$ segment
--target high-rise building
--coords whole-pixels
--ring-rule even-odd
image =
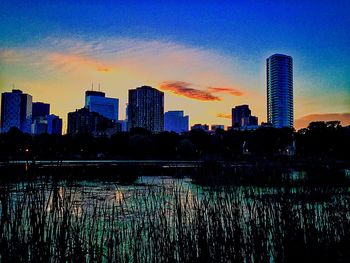
[[[251,110],[250,110],[248,105],[239,105],[232,109],[232,127],[234,127],[238,128],[242,126],[242,119],[246,118],[250,116],[251,116]]]
[[[118,121],[119,107],[119,100],[116,98],[111,98],[105,97],[105,93],[104,92],[96,91],[86,91],[85,94],[85,107],[90,110],[88,111],[95,112],[96,112],[103,116],[116,122]]]
[[[129,90],[128,107],[128,129],[139,127],[144,128],[150,131],[155,133],[160,132],[164,130],[164,93],[153,88],[148,86],[143,86],[135,89]]]
[[[20,90],[13,89],[12,92],[6,92],[2,93],[1,114],[1,124],[2,132],[7,132],[13,127],[17,128],[24,132],[31,133],[32,107],[32,96],[24,93]]]
[[[245,129],[250,128],[257,128],[258,122],[258,117],[254,116],[251,115],[251,110],[250,110],[248,105],[239,105],[232,109],[232,128]]]
[[[97,136],[104,133],[108,128],[112,128],[116,126],[114,121],[108,118],[107,118],[96,112],[90,112],[88,108],[84,108],[68,113],[68,127],[67,132],[68,134],[89,133],[95,136]]]
[[[62,119],[55,115],[51,114],[52,115],[47,115],[44,117],[36,117],[33,121],[31,125],[31,129],[32,133],[36,135],[45,133],[50,134],[62,135]]]
[[[31,129],[31,133],[36,135],[40,134],[47,133],[48,126],[48,122],[47,121],[46,116],[50,114],[50,104],[45,103],[41,102],[33,102],[32,105],[32,118]]]
[[[44,134],[42,133],[47,133],[48,126],[48,122],[46,118],[47,117],[36,117],[33,121],[31,125],[31,133],[35,135]]]
[[[57,116],[53,114],[46,116],[47,124],[47,133],[50,134],[62,135],[62,119]]]
[[[184,111],[169,111],[164,113],[164,130],[176,132],[176,133],[187,132],[189,128],[189,117],[188,115],[184,116]]]
[[[32,105],[32,116],[33,122],[36,118],[41,117],[45,117],[45,116],[50,114],[50,104],[45,103],[41,102],[33,102]]]
[[[267,114],[268,122],[272,124],[276,128],[288,127],[292,128],[293,126],[293,61],[291,56],[280,54],[275,54],[267,58],[266,62],[267,94]]]
[[[258,126],[258,117],[254,116],[250,116],[242,118],[241,125],[242,127],[251,126]]]

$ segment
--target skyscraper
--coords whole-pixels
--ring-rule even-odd
[[[242,119],[251,116],[251,110],[250,110],[248,105],[239,105],[232,109],[232,126],[233,128],[237,127],[238,128],[242,126]]]
[[[266,67],[267,87],[267,114],[268,122],[272,124],[276,128],[288,127],[293,128],[293,61],[291,56],[280,54],[274,54],[267,59]]]
[[[128,107],[128,129],[139,127],[144,128],[152,132],[159,132],[163,131],[164,127],[164,93],[153,88],[148,86],[143,86],[135,89],[129,90]]]
[[[105,97],[105,93],[104,92],[96,91],[86,91],[85,94],[85,107],[91,112],[96,112],[107,118],[115,121],[116,122],[118,121],[119,107],[119,100],[116,98],[111,98]]]
[[[169,111],[164,114],[164,130],[169,131],[173,131],[177,133],[185,132],[188,131],[189,127],[189,117],[188,115],[184,116],[184,111]]]
[[[31,133],[35,135],[46,133],[47,133],[48,123],[46,117],[36,117],[33,121],[31,125]]]
[[[32,118],[31,129],[31,133],[36,135],[40,134],[47,133],[48,123],[46,117],[46,116],[50,114],[50,104],[45,103],[41,102],[33,102],[32,105]]]
[[[45,117],[45,116],[50,114],[50,104],[45,103],[41,102],[33,102],[32,105],[32,116],[33,122],[36,118],[41,117]]]
[[[249,109],[249,105],[240,105],[233,108],[232,109],[232,128],[245,129],[256,129],[258,126],[258,117],[254,116],[251,115],[251,110]]]
[[[110,119],[105,117],[99,113],[90,111],[86,108],[81,108],[83,109],[78,109],[74,112],[68,112],[68,126],[67,133],[70,134],[87,133],[91,134],[95,136],[103,135],[109,128],[116,128],[117,123]]]
[[[50,134],[62,135],[62,119],[57,116],[53,114],[46,116],[47,124],[47,133]]]
[[[2,93],[1,114],[1,131],[5,132],[9,131],[13,126],[19,129],[23,132],[31,133],[32,108],[32,96],[24,93],[20,90],[13,89],[12,92],[6,92]]]
[[[243,127],[250,126],[258,126],[258,117],[254,116],[250,116],[242,118],[241,122],[241,126]]]

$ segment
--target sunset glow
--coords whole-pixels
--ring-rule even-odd
[[[199,123],[232,125],[229,115],[233,107],[242,104],[249,104],[254,114],[259,117],[259,122],[266,121],[266,102],[265,61],[268,56],[276,52],[287,53],[294,58],[294,108],[296,128],[304,127],[309,120],[326,116],[341,120],[343,125],[349,125],[350,99],[350,64],[345,62],[345,58],[350,56],[350,41],[348,31],[350,24],[347,12],[349,5],[346,1],[336,6],[319,3],[315,13],[313,4],[298,5],[293,2],[253,6],[262,14],[250,12],[251,7],[244,2],[200,5],[192,2],[185,8],[180,4],[142,4],[137,8],[132,4],[69,4],[65,3],[52,5],[46,3],[24,4],[11,1],[3,5],[0,21],[4,32],[0,38],[0,82],[1,92],[8,91],[14,87],[32,95],[34,101],[51,103],[51,112],[61,116],[65,124],[68,112],[83,107],[85,90],[100,87],[108,96],[120,98],[119,119],[124,119],[128,90],[143,85],[150,85],[165,92],[165,110],[183,110],[190,115],[190,124]],[[281,9],[290,11],[283,16],[278,13]],[[322,32],[318,31],[320,21],[324,22]],[[104,19],[97,19],[102,11]],[[338,17],[332,21],[333,12]],[[195,20],[191,14],[197,14]],[[91,21],[97,22],[92,26]]]

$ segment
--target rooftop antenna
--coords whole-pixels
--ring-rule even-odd
[[[98,91],[100,91],[100,84],[99,82]]]
[[[92,92],[93,90],[93,81],[92,83]]]

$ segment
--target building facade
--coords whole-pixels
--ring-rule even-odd
[[[33,118],[33,121],[31,125],[31,130],[32,134],[36,135],[45,133],[49,134],[62,135],[62,119],[57,116],[53,114],[49,115],[44,116],[46,117],[39,117]]]
[[[85,107],[91,112],[96,112],[103,116],[116,122],[118,121],[119,109],[119,99],[115,98],[111,98],[105,97],[105,93],[104,92],[96,91],[86,91],[85,94]]]
[[[107,118],[96,112],[90,112],[87,108],[83,108],[77,110],[73,112],[68,113],[68,124],[67,133],[72,135],[82,133],[88,133],[96,137],[101,136],[107,135],[109,136],[116,132],[119,132],[121,129],[121,125],[113,120]]]
[[[158,90],[148,86],[143,86],[135,89],[129,90],[128,107],[128,130],[138,127],[146,129],[152,132],[156,133],[160,132],[164,130],[164,93]]]
[[[36,117],[33,121],[31,125],[31,133],[35,135],[37,135],[47,133],[48,126],[48,122],[46,118],[47,117]]]
[[[31,132],[32,110],[32,96],[24,93],[20,90],[13,89],[12,92],[6,92],[2,93],[1,114],[1,132],[7,132],[13,127],[19,128],[22,132],[29,133]]]
[[[251,110],[250,110],[248,105],[239,105],[232,109],[232,128],[241,129],[245,129],[249,128],[250,129],[257,128],[258,124],[258,117],[254,116],[251,115]]]
[[[218,124],[214,124],[212,125],[211,126],[211,131],[222,130],[226,129],[225,128],[225,126],[223,125]]]
[[[268,122],[272,124],[276,128],[288,127],[293,128],[294,117],[293,108],[293,61],[291,56],[280,54],[275,54],[267,58],[266,65],[267,91],[267,114]]]
[[[191,126],[191,130],[198,130],[209,131],[209,125],[205,124],[193,124],[195,125]]]
[[[57,116],[53,114],[46,116],[47,124],[47,133],[50,134],[62,135],[62,119]]]
[[[50,104],[41,102],[33,102],[32,105],[32,116],[33,122],[36,118],[41,117],[45,117],[45,116],[50,114]]]
[[[248,105],[239,105],[232,109],[232,127],[234,127],[238,128],[242,126],[242,119],[246,118],[250,116],[251,116],[251,110],[250,110]]]
[[[250,116],[242,118],[241,125],[242,127],[251,126],[258,126],[258,117],[254,116]]]
[[[189,127],[189,117],[188,115],[184,116],[184,111],[169,111],[164,113],[164,130],[167,131],[171,132],[172,131],[177,133],[186,132],[188,131]]]

